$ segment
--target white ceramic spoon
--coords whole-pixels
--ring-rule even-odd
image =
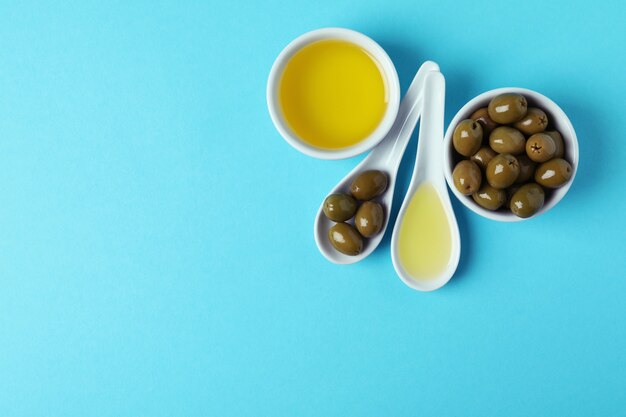
[[[458,226],[447,191],[443,168],[443,152],[445,89],[445,80],[441,72],[430,72],[425,79],[423,104],[414,172],[406,195],[396,221],[392,235],[391,250],[393,265],[400,278],[411,288],[422,291],[434,291],[447,283],[455,272],[458,265],[460,254],[460,239]],[[432,184],[439,197],[448,221],[451,235],[451,251],[449,260],[445,268],[438,276],[426,278],[411,275],[405,271],[399,259],[398,242],[398,235],[403,223],[407,208],[416,191],[426,183]],[[415,230],[415,234],[420,234],[421,230]]]
[[[337,251],[331,244],[328,238],[328,232],[334,223],[323,214],[323,200],[317,213],[314,225],[314,235],[316,243],[323,256],[330,261],[337,264],[348,264],[355,263],[363,259],[373,252],[379,244],[383,237],[388,224],[392,206],[393,194],[398,169],[403,155],[412,133],[414,130],[422,108],[423,86],[427,74],[432,71],[439,72],[439,67],[435,62],[426,61],[419,69],[402,101],[395,121],[386,137],[356,167],[333,188],[327,195],[340,192],[348,193],[352,181],[359,173],[369,170],[380,170],[386,173],[388,177],[388,186],[384,194],[376,199],[383,205],[385,216],[385,221],[381,230],[376,236],[364,240],[363,250],[359,255],[349,256]]]

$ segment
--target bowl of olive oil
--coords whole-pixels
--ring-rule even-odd
[[[308,155],[323,159],[340,159],[354,156],[371,149],[383,139],[390,129],[398,113],[400,94],[397,72],[387,53],[372,39],[358,32],[340,28],[324,28],[307,33],[292,41],[279,55],[271,69],[267,87],[267,102],[272,121],[283,138],[296,149]]]

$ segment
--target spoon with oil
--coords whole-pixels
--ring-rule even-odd
[[[326,195],[342,192],[348,194],[352,180],[361,173],[368,170],[380,170],[388,176],[388,187],[378,200],[384,208],[384,215],[385,219],[381,230],[377,235],[364,240],[363,250],[357,256],[349,256],[337,251],[329,241],[328,232],[334,223],[323,214],[323,201],[318,210],[314,224],[314,235],[317,246],[324,257],[335,264],[351,264],[362,260],[371,254],[382,240],[389,222],[397,173],[401,160],[421,113],[423,97],[423,88],[426,77],[430,72],[439,72],[439,67],[435,62],[425,61],[417,72],[402,101],[395,121],[386,137],[349,173]]]
[[[425,78],[423,105],[415,166],[410,184],[396,221],[392,235],[391,252],[394,267],[398,275],[407,286],[420,291],[433,291],[445,285],[453,275],[458,265],[460,254],[460,239],[458,226],[447,191],[443,168],[443,152],[445,89],[445,80],[441,72],[429,72]]]

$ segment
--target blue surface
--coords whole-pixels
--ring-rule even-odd
[[[626,2],[528,1],[516,7],[508,2],[378,1],[255,2],[102,2],[0,2],[0,416],[483,416],[626,415],[626,201],[624,192],[626,63],[624,50]],[[325,193],[359,160],[321,161],[305,157],[288,146],[272,127],[265,104],[265,81],[275,56],[294,36],[323,26],[343,26],[362,31],[380,42],[396,63],[404,90],[422,60],[436,60],[447,78],[447,122],[467,100],[488,89],[513,85],[537,90],[557,101],[570,116],[580,138],[580,172],[567,197],[549,214],[517,225],[486,221],[455,203],[463,238],[462,260],[458,273],[446,288],[431,294],[413,292],[396,277],[389,257],[389,235],[374,255],[358,265],[343,267],[328,264],[317,251],[312,236],[312,220]],[[396,201],[408,184],[413,157],[404,158]]]

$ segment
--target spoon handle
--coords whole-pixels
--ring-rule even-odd
[[[381,143],[375,148],[371,152],[366,159],[368,164],[373,164],[393,170],[390,174],[394,177],[413,131],[421,114],[423,97],[424,84],[426,77],[430,72],[439,71],[439,65],[432,61],[425,61],[417,72],[408,89],[405,96],[402,101],[396,118],[393,125]]]
[[[442,163],[443,151],[445,92],[445,80],[443,75],[439,72],[430,72],[427,76],[424,88],[424,93],[422,114],[419,133],[419,139],[418,143],[412,182],[417,181],[429,180],[437,187],[441,189],[445,189],[445,184]],[[413,184],[411,184],[409,189],[414,190]]]

